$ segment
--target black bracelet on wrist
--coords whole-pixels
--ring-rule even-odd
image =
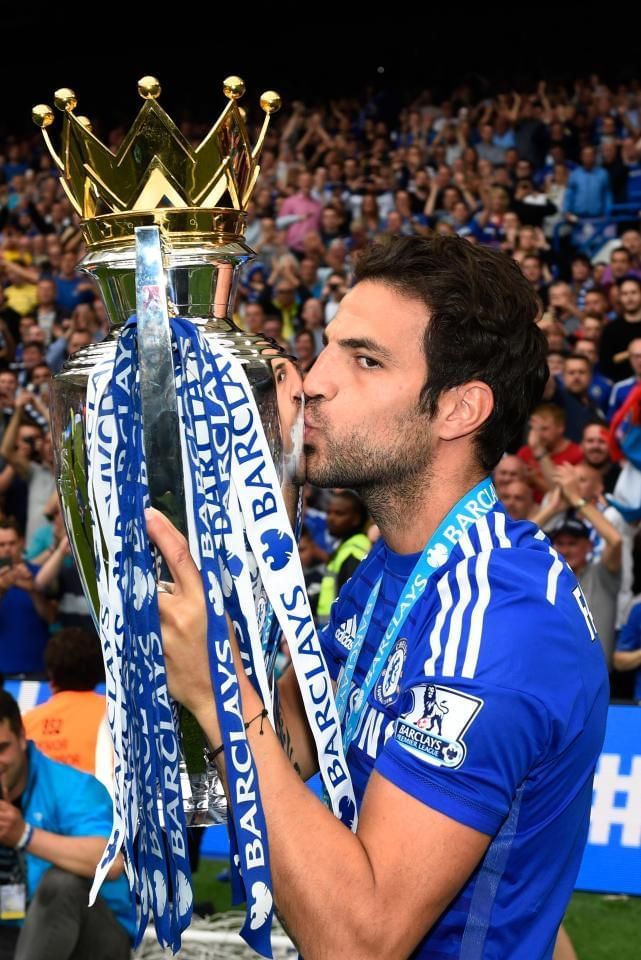
[[[259,734],[263,736],[263,725],[264,721],[268,716],[268,710],[265,708],[263,708],[260,713],[255,716],[248,721],[244,725],[246,731],[254,721],[260,719],[261,721]]]
[[[261,721],[259,734],[263,736],[263,725],[264,721],[269,715],[267,708],[263,708],[260,713],[259,713],[248,721],[243,724],[246,731],[249,728],[251,724],[260,719]],[[214,759],[222,753],[224,749],[224,744],[221,745],[212,750],[209,755],[210,760]]]

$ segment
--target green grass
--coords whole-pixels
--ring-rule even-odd
[[[228,870],[228,861],[210,860],[201,858],[199,870],[193,875],[194,900],[195,904],[206,901],[213,901],[217,913],[224,912],[232,908],[231,899],[231,882],[219,882],[217,878],[222,871]]]
[[[576,893],[572,899],[566,916],[565,925],[580,960],[638,960],[641,956],[641,898],[630,898],[626,900],[608,900],[599,894]],[[196,903],[208,900],[213,901],[218,913],[231,909],[231,885],[227,882],[219,882],[215,877],[228,867],[226,862],[202,859],[199,871],[194,875],[194,898]]]
[[[565,925],[580,960],[638,960],[641,955],[641,897],[617,900],[609,900],[598,894],[576,893],[572,898],[566,917]]]

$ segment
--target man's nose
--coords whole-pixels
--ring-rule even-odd
[[[305,400],[333,399],[337,391],[336,366],[330,345],[326,346],[321,352],[305,378],[303,384]]]

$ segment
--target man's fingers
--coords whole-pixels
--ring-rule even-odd
[[[167,623],[172,621],[174,610],[174,596],[175,588],[172,584],[171,592],[159,587],[157,595],[158,606],[164,631],[166,631]],[[166,639],[165,632],[163,632],[163,638]]]
[[[165,516],[153,508],[148,508],[145,512],[147,531],[151,540],[159,549],[167,565],[175,585],[174,594],[185,592],[196,589],[202,590],[202,584],[200,575],[190,553],[188,543],[182,535]]]

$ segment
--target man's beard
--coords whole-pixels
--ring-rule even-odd
[[[397,429],[394,439],[377,442],[376,438],[356,430],[338,440],[327,432],[322,432],[322,457],[312,441],[305,445],[308,482],[316,486],[328,488],[339,487],[352,489],[358,492],[379,524],[397,523],[405,519],[413,504],[423,497],[430,482],[433,454],[428,416],[416,410],[403,418],[399,418],[387,429]],[[320,429],[324,426],[319,417]]]
[[[594,469],[601,470],[608,466],[610,459],[608,454],[604,455],[600,458],[591,457],[584,452],[584,459],[587,464]]]

